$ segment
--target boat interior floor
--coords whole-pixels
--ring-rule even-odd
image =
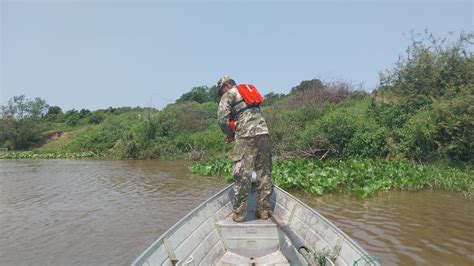
[[[255,218],[255,212],[250,207],[243,222],[234,222],[230,216],[216,223],[220,236],[226,248],[226,252],[216,264],[219,265],[290,265],[288,258],[283,254],[281,249],[284,238],[278,229],[276,224],[272,219],[262,220]]]
[[[256,258],[251,258],[240,256],[234,253],[230,252],[226,252],[215,265],[219,266],[242,265],[268,265],[283,266],[290,265],[288,261],[284,255],[279,251],[274,252],[268,255]]]

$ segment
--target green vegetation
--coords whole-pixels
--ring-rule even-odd
[[[415,36],[405,55],[396,62],[393,68],[381,74],[379,89],[371,93],[356,90],[345,82],[326,82],[316,79],[303,81],[285,94],[271,92],[265,95],[266,101],[262,108],[271,133],[272,152],[277,158],[274,171],[276,183],[285,188],[300,189],[318,194],[336,191],[353,191],[362,197],[379,190],[398,189],[418,189],[427,187],[449,189],[472,193],[472,168],[474,157],[474,58],[472,51],[474,34],[462,34],[456,41],[439,40],[428,34],[421,37]],[[50,106],[42,99],[29,100],[24,96],[13,97],[1,110],[0,129],[0,147],[17,151],[1,153],[0,158],[24,158],[91,157],[106,156],[115,158],[146,159],[154,158],[171,159],[190,159],[201,162],[192,167],[193,172],[207,175],[217,173],[219,169],[228,174],[230,170],[230,162],[215,159],[221,157],[224,137],[216,122],[217,105],[216,87],[199,86],[182,95],[177,101],[161,110],[150,108],[113,108],[91,111],[85,109],[62,111],[58,106]],[[229,151],[233,145],[227,145]],[[24,153],[20,150],[31,150]]]
[[[470,197],[474,191],[473,170],[437,166],[433,165],[415,164],[400,159],[392,160],[354,158],[342,161],[331,160],[323,161],[307,159],[303,160],[296,160],[274,161],[272,174],[275,184],[285,189],[292,189],[299,190],[320,195],[332,192],[354,193],[361,197],[365,197],[377,191],[386,191],[394,189],[407,190],[417,190],[425,188],[436,189],[444,189],[461,192]],[[190,169],[194,173],[208,176],[215,175],[220,171],[228,181],[232,181],[231,172],[231,161],[218,159],[192,165]]]
[[[77,153],[67,153],[69,152],[61,153],[39,153],[31,151],[26,151],[24,152],[16,152],[0,153],[0,159],[50,159],[71,158],[75,159],[84,158],[98,158],[106,156],[101,153],[96,153],[91,151],[87,152]]]

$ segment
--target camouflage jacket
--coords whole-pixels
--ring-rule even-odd
[[[255,107],[246,109],[236,114],[240,110],[248,106],[243,100],[242,96],[239,94],[236,85],[224,94],[220,100],[217,116],[221,130],[230,138],[238,138],[253,137],[259,135],[269,134],[266,122],[259,108]],[[233,117],[236,125],[235,137],[230,127],[229,120]]]

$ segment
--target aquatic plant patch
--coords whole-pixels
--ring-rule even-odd
[[[331,160],[322,162],[317,160],[296,160],[274,161],[272,174],[275,184],[285,189],[295,189],[319,195],[334,192],[353,193],[361,197],[366,197],[378,191],[385,191],[393,189],[407,190],[434,189],[444,189],[461,192],[470,197],[474,189],[473,169],[461,169],[423,164],[414,164],[404,160],[350,159],[342,161]],[[218,174],[225,177],[227,181],[232,181],[231,172],[231,160],[212,160],[205,162],[196,163],[189,169],[194,173],[201,175],[209,176]]]
[[[90,151],[84,152],[65,152],[43,153],[38,153],[31,151],[26,151],[24,152],[6,152],[0,153],[0,159],[50,159],[69,158],[73,159],[88,158],[99,158],[104,157],[107,155],[104,153]]]

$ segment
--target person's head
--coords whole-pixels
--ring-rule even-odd
[[[218,90],[218,96],[221,97],[230,89],[237,84],[235,82],[230,76],[226,75],[225,75],[217,82]]]

